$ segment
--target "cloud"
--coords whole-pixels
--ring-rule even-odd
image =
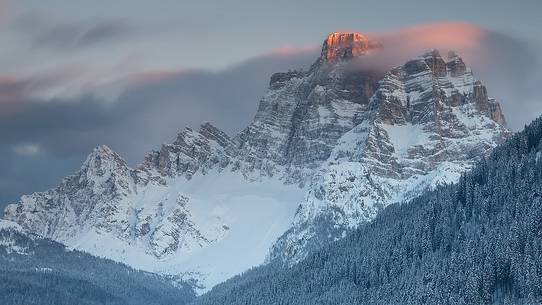
[[[472,24],[460,22],[445,22],[404,28],[390,32],[368,33],[369,38],[380,42],[384,47],[371,55],[360,59],[360,62],[387,70],[421,54],[429,49],[439,49],[445,58],[447,51],[454,51],[462,56],[475,71],[484,71],[492,67],[504,68],[502,65],[509,65],[530,73],[531,68],[525,62],[534,63],[536,57],[533,51],[533,47],[527,42],[514,37],[480,27]],[[516,60],[501,61],[506,58]]]
[[[11,115],[17,105],[17,101],[22,98],[24,85],[15,78],[13,77],[5,76],[0,78],[0,118],[7,115]]]
[[[5,0],[0,0],[0,25],[1,25],[11,8],[10,5],[9,1]]]
[[[475,25],[467,23],[455,22],[448,22],[446,23],[437,23],[433,24],[409,27],[390,32],[372,34],[386,46],[388,50],[396,50],[401,53],[403,57],[411,57],[424,50],[432,48],[457,50],[464,53],[474,51],[483,44],[483,40],[490,32]]]
[[[40,151],[40,145],[33,143],[25,143],[27,144],[22,144],[14,146],[13,150],[14,150],[16,154],[23,156],[32,156],[38,154]]]
[[[32,140],[54,137],[58,134],[81,134],[86,137],[96,131],[97,135],[90,146],[99,144],[102,139],[106,140],[109,136],[100,134],[104,128],[109,128],[111,124],[121,129],[123,124],[133,124],[132,129],[148,129],[154,136],[141,140],[153,142],[152,138],[169,139],[185,125],[197,126],[201,121],[212,121],[231,133],[238,131],[249,121],[257,106],[257,102],[266,89],[272,72],[298,67],[308,66],[314,60],[315,54],[300,53],[285,55],[271,53],[257,57],[225,70],[217,72],[196,69],[188,70],[150,71],[119,79],[117,85],[125,88],[118,96],[114,102],[103,100],[97,92],[75,96],[59,96],[52,98],[41,98],[40,94],[44,88],[54,87],[70,81],[77,76],[71,71],[64,73],[40,75],[28,78],[4,77],[4,81],[0,78],[0,105],[0,141],[13,143],[22,139]],[[61,152],[59,148],[67,145],[43,145],[47,150]],[[115,130],[110,130],[106,133],[121,137]],[[71,146],[82,141],[67,141]],[[152,127],[140,124],[139,120],[148,124],[152,123]]]
[[[8,76],[0,76],[0,119],[10,119],[17,116],[18,113],[34,106],[29,101],[33,101],[43,103],[50,102],[47,96],[50,96],[50,92],[60,91],[65,85],[72,85],[75,80],[80,76],[80,73],[73,71],[55,71],[55,73],[47,74],[49,73],[34,75],[30,77]]]
[[[291,45],[284,45],[280,47],[272,50],[266,55],[290,56],[308,54],[315,54],[320,51],[319,46],[316,45],[300,47]]]
[[[121,86],[125,88],[114,102],[102,100],[97,93],[70,97],[40,98],[38,93],[42,88],[41,84],[62,84],[65,78],[69,80],[71,73],[57,73],[63,76],[51,74],[27,78],[5,77],[0,80],[0,96],[6,96],[0,104],[0,205],[16,200],[21,194],[33,192],[56,185],[60,178],[77,170],[85,156],[95,145],[109,144],[132,164],[140,163],[146,151],[158,148],[161,143],[172,141],[178,131],[187,126],[197,127],[202,121],[210,121],[232,134],[247,124],[256,110],[258,101],[268,85],[270,73],[311,64],[316,55],[303,52],[293,52],[296,54],[265,54],[218,72],[203,70],[188,70],[152,71],[132,75],[122,80]],[[30,144],[40,149],[33,156]]]
[[[121,19],[87,20],[87,21],[63,19],[59,18],[39,12],[32,12],[19,16],[15,22],[15,29],[30,41],[31,45],[35,47],[42,47],[60,50],[85,48],[106,42],[113,42],[127,37],[134,33],[136,28],[133,24]]]

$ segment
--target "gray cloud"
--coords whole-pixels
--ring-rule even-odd
[[[29,90],[23,90],[31,80],[12,81],[4,87],[6,92],[16,92],[0,102],[0,206],[15,201],[22,194],[38,191],[56,185],[62,177],[78,169],[82,161],[92,148],[100,144],[110,145],[132,164],[140,162],[146,152],[156,148],[162,143],[172,141],[178,131],[187,126],[197,127],[202,121],[210,121],[230,133],[234,133],[248,123],[257,107],[259,99],[267,87],[270,73],[296,67],[305,67],[314,61],[316,54],[309,52],[296,52],[261,56],[219,72],[201,70],[170,72],[154,72],[134,76],[135,81],[112,104],[90,95],[68,100],[58,99],[44,100],[28,97]],[[3,89],[0,84],[0,96]]]
[[[480,71],[474,70],[477,76],[486,84],[491,95],[498,98],[502,105],[509,126],[514,130],[519,130],[527,123],[541,115],[542,111],[542,93],[539,86],[542,81],[541,62],[536,48],[527,42],[505,34],[492,31],[484,40],[482,52],[486,55],[482,60],[477,61],[473,68],[479,68]]]
[[[43,47],[61,50],[79,48],[83,48],[106,42],[110,42],[127,37],[134,33],[136,29],[134,25],[124,20],[93,20],[85,21],[77,20],[59,19],[52,16],[37,12],[33,12],[18,17],[14,26],[16,30],[29,40],[32,46],[37,47]]]

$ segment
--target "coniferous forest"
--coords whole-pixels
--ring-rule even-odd
[[[27,305],[36,304],[45,305],[100,304],[117,305],[124,304],[139,305],[154,305],[186,304],[195,297],[191,286],[185,283],[175,283],[172,278],[167,278],[151,273],[134,270],[123,264],[100,258],[75,250],[69,250],[62,245],[56,242],[8,229],[0,231],[0,305]]]
[[[320,250],[298,264],[288,267],[276,262],[250,270],[216,287],[197,301],[199,305],[252,304],[503,304],[542,304],[542,155],[542,119],[539,118],[498,148],[471,171],[463,176],[457,184],[442,186],[407,203],[393,205],[384,210],[374,221],[362,226],[351,235]]]

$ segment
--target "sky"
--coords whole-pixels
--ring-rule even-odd
[[[177,132],[186,126],[197,127],[202,121],[209,121],[232,135],[249,123],[267,86],[271,73],[309,66],[317,58],[322,42],[328,33],[336,31],[359,31],[384,42],[384,49],[391,50],[386,65],[396,65],[427,48],[456,49],[473,68],[475,75],[487,85],[489,94],[501,101],[510,129],[517,130],[542,113],[542,91],[538,89],[542,79],[542,36],[538,33],[542,25],[542,1],[535,0],[503,1],[425,0],[331,1],[251,1],[247,0],[213,1],[172,1],[100,0],[94,1],[62,0],[0,0],[0,206],[17,201],[21,195],[45,190],[58,184],[64,176],[75,172],[92,148],[101,144],[109,145],[132,165],[137,165],[147,152],[173,140]]]

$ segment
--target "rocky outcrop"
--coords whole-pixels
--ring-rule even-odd
[[[322,60],[329,62],[333,62],[341,60],[347,60],[356,57],[370,54],[372,50],[382,47],[378,42],[371,41],[367,37],[360,33],[344,32],[334,32],[329,35],[323,44],[321,56]]]
[[[226,166],[230,160],[228,150],[233,149],[235,145],[233,141],[223,132],[209,123],[204,123],[197,132],[190,128],[186,128],[178,134],[176,140],[171,144],[164,144],[159,151],[154,151],[147,155],[141,169],[148,171],[155,170],[164,176],[175,177],[181,175],[189,178],[199,170],[205,171],[206,169],[217,165],[222,168]]]

